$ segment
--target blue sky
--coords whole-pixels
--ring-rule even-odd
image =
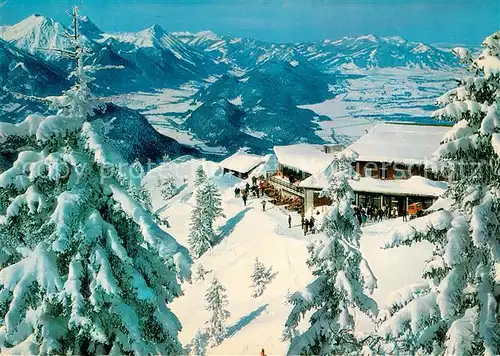
[[[478,45],[485,36],[500,28],[500,1],[496,0],[433,0],[299,0],[104,0],[0,0],[0,24],[12,24],[34,13],[38,13],[64,21],[68,21],[63,11],[75,4],[79,5],[83,14],[87,15],[104,31],[136,31],[157,23],[168,31],[192,31],[209,30],[222,35],[247,36],[265,40],[280,42],[311,41],[321,40],[325,38],[336,39],[346,36],[357,36],[370,33],[381,36],[398,35],[407,39],[429,43]]]

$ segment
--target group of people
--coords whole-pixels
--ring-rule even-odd
[[[243,189],[239,188],[241,187],[236,187],[234,191],[235,197],[236,198],[237,198],[241,197],[245,207],[249,196],[252,195],[253,197],[260,198],[260,196],[264,194],[263,189],[263,183],[261,180],[258,185],[258,180],[256,176],[252,177],[252,187],[247,181],[245,188]]]
[[[315,221],[314,217],[311,216],[309,219],[303,217],[302,215],[301,225],[302,223],[302,228],[304,232],[304,236],[306,236],[308,232],[311,232],[313,235],[315,232]],[[290,223],[289,221],[289,225],[290,227]]]
[[[398,211],[395,207],[392,211],[390,208],[383,206],[379,208],[373,207],[371,206],[366,208],[362,207],[355,206],[354,209],[356,217],[360,225],[364,225],[368,221],[372,221],[374,222],[381,221],[385,218],[398,217]],[[408,213],[404,208],[401,213],[402,213],[403,221],[407,221]]]

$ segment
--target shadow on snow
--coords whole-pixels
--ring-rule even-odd
[[[227,337],[229,338],[233,336],[239,331],[249,324],[258,317],[266,310],[269,304],[266,304],[261,306],[252,312],[247,315],[244,316],[237,322],[232,326],[228,328],[227,333]]]
[[[244,217],[247,212],[253,208],[251,208],[247,207],[232,217],[232,218],[228,219],[225,225],[219,228],[220,232],[218,236],[217,243],[219,243],[233,232],[236,226]]]

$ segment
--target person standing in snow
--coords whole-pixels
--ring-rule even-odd
[[[314,225],[315,221],[314,217],[311,216],[311,217],[309,221],[309,225],[311,233],[313,234],[315,233],[314,229]]]
[[[236,187],[234,191],[235,194],[235,198],[238,198],[240,194],[240,188]]]
[[[381,222],[383,220],[384,212],[381,207],[378,211],[378,220]]]
[[[257,184],[257,177],[255,176],[252,177],[252,182],[253,186],[256,186]]]
[[[303,214],[301,217],[301,228],[304,229],[305,227],[305,220]]]
[[[291,224],[292,220],[290,213],[288,216],[288,222],[289,228],[291,228]]]
[[[362,223],[361,210],[357,207],[355,211],[356,216],[360,226],[362,225]]]
[[[261,203],[262,205],[263,211],[265,211],[266,201],[264,200],[263,199]]]
[[[247,181],[245,188],[245,189],[247,193],[247,195],[250,189],[250,185]]]
[[[247,200],[247,194],[245,191],[242,195],[242,199],[244,204],[244,206],[246,206]]]
[[[305,229],[305,235],[309,232],[310,228],[310,221],[307,219],[305,219],[305,226],[304,231]]]
[[[407,219],[407,217],[408,213],[406,209],[403,209],[402,214],[404,223],[405,222],[409,221]]]

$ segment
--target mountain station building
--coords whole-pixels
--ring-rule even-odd
[[[350,183],[355,193],[356,205],[363,207],[384,208],[395,212],[399,215],[413,203],[421,203],[424,209],[430,206],[447,188],[447,183],[439,181],[440,177],[425,168],[425,163],[439,147],[441,139],[449,130],[449,126],[427,125],[399,123],[380,123],[348,147],[359,154],[354,166],[361,179]],[[327,198],[321,198],[320,193],[328,184],[332,169],[331,165],[337,151],[341,150],[339,146],[298,144],[289,146],[275,146],[274,150],[278,163],[277,172],[268,172],[268,181],[283,194],[303,199],[303,213],[307,215],[326,208],[330,203]]]

